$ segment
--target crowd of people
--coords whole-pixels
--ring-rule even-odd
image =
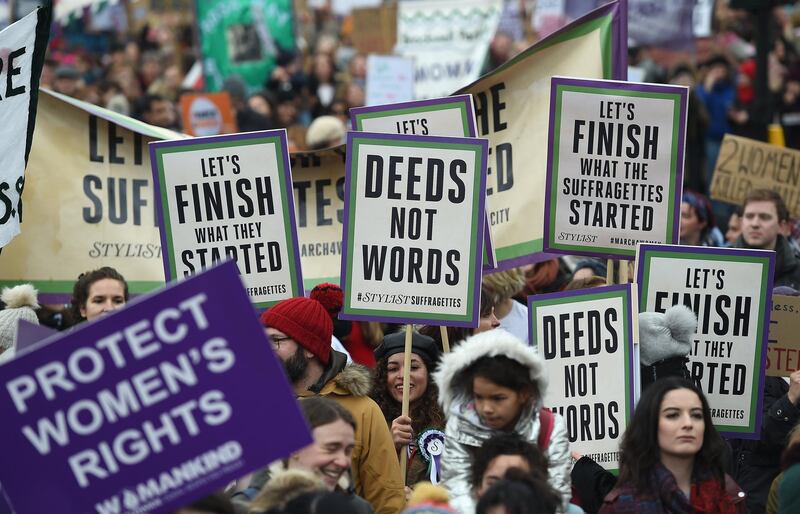
[[[480,323],[476,328],[447,327],[445,335],[452,351],[446,352],[441,326],[413,326],[408,389],[409,412],[403,415],[405,326],[338,320],[344,292],[335,284],[319,284],[309,297],[286,299],[259,315],[273,353],[280,359],[311,432],[314,443],[231,483],[226,489],[179,509],[179,514],[434,513],[482,514],[573,513],[800,513],[800,373],[764,379],[762,430],[757,439],[723,439],[714,428],[708,402],[686,370],[696,319],[690,309],[676,305],[668,314],[640,313],[642,395],[621,442],[619,477],[608,472],[590,458],[570,452],[565,420],[542,405],[547,382],[543,361],[528,339],[528,295],[604,286],[608,272],[606,260],[566,257],[485,275],[481,284]],[[680,213],[681,245],[775,250],[774,293],[800,295],[800,223],[792,219],[781,195],[769,190],[752,190],[740,207],[709,200],[712,174],[723,136],[728,133],[766,140],[755,95],[754,20],[721,6],[714,36],[701,43],[694,61],[663,63],[648,48],[631,48],[630,63],[644,71],[645,81],[678,84],[690,87],[683,198]],[[258,90],[249,90],[239,77],[227,77],[223,89],[230,94],[240,131],[287,128],[291,151],[320,149],[343,142],[350,108],[364,106],[368,57],[352,45],[352,24],[325,7],[297,8],[299,50],[278,54],[276,66]],[[181,95],[194,90],[185,80],[195,60],[192,28],[178,15],[168,15],[129,38],[112,31],[94,34],[90,43],[73,24],[54,34],[40,85],[171,130],[183,130],[177,108]],[[104,266],[78,276],[69,305],[40,305],[30,284],[5,289],[0,300],[0,363],[14,358],[17,320],[24,319],[65,331],[123,308],[130,298],[122,271]],[[786,11],[777,9],[772,24],[776,36],[769,57],[769,104],[790,148],[800,149],[800,60]],[[499,30],[492,43],[485,70],[501,65],[533,41],[528,31]],[[508,1],[506,11],[522,3]]]

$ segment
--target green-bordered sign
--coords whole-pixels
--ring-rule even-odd
[[[289,57],[294,50],[294,18],[291,0],[197,0],[196,5],[197,22],[205,82],[205,89],[212,92],[221,90],[224,78],[235,75],[239,76],[251,91],[263,88],[277,61],[283,56]]]
[[[303,295],[302,278],[298,248],[286,130],[275,130],[150,143],[150,153],[157,200],[157,214],[161,232],[165,275],[168,281],[190,275],[219,261],[229,258],[235,260],[249,295],[256,306],[267,307],[283,299]]]
[[[633,405],[638,394],[636,390],[638,367],[635,357],[633,325],[636,314],[636,291],[631,284],[592,289],[528,296],[530,338],[544,362],[549,385],[544,396],[544,405],[561,415],[566,422],[571,450],[592,458],[606,469],[616,471],[619,467],[619,444],[632,415]]]
[[[345,296],[341,319],[423,323],[437,322],[444,325],[476,327],[479,321],[479,302],[483,238],[487,143],[484,139],[349,132],[347,139],[345,213],[341,278]]]
[[[553,77],[551,88],[545,215],[544,247],[547,252],[633,259],[637,243],[678,243],[688,87]]]
[[[473,100],[471,95],[456,95],[448,97],[356,108],[350,109],[352,127],[359,131],[402,134],[462,137],[477,137]],[[484,268],[488,270],[495,269],[497,264],[490,225],[492,217],[487,213],[484,229]]]
[[[689,367],[692,377],[708,398],[715,427],[723,434],[743,438],[759,438],[760,432],[769,319],[775,255],[772,251],[664,245],[639,245],[636,256],[640,312],[664,312],[673,305],[684,304],[694,311],[698,319],[697,332],[693,339]]]

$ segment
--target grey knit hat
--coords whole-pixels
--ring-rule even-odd
[[[0,353],[16,346],[18,320],[25,320],[38,325],[39,324],[35,309],[39,308],[37,300],[37,290],[30,284],[24,284],[15,287],[3,289],[0,298],[6,306],[4,310],[0,311]]]

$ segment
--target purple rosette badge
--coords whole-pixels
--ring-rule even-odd
[[[423,431],[417,440],[417,446],[422,457],[428,464],[428,470],[431,484],[438,484],[440,479],[441,459],[445,446],[445,435],[442,431],[434,429],[428,429]]]

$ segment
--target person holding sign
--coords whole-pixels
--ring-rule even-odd
[[[352,466],[356,493],[371,504],[376,514],[396,514],[404,506],[404,488],[400,478],[400,468],[390,433],[380,409],[374,401],[368,397],[371,381],[369,369],[356,365],[346,366],[346,355],[331,349],[333,323],[328,313],[320,302],[309,298],[299,297],[279,302],[261,315],[260,320],[272,342],[273,350],[283,363],[288,377],[297,395],[301,397],[318,395],[331,398],[350,411],[357,422]]]
[[[422,452],[419,439],[423,434],[443,439],[445,416],[438,404],[438,388],[431,378],[431,374],[439,358],[439,349],[433,338],[414,332],[412,336],[412,349],[409,388],[409,416],[401,416],[403,385],[403,375],[405,332],[397,332],[384,337],[382,344],[374,351],[377,362],[371,396],[381,409],[391,430],[395,447],[398,452],[404,447],[408,446],[410,455],[405,485],[412,486],[421,481],[430,481],[435,483],[438,479],[441,455],[429,457],[428,452]],[[437,433],[427,434],[431,430]]]
[[[474,451],[490,438],[501,433],[515,433],[530,443],[538,445],[549,461],[548,475],[550,484],[560,493],[562,503],[565,508],[571,497],[569,475],[571,466],[566,425],[563,418],[542,407],[542,396],[547,386],[547,380],[542,361],[534,349],[504,330],[493,330],[470,337],[452,352],[443,356],[439,369],[433,374],[440,391],[440,402],[448,416],[445,432],[445,447],[442,463],[442,485],[449,490],[453,498],[451,505],[462,514],[473,513],[475,506],[470,478],[470,471]]]
[[[116,269],[109,267],[102,267],[95,270],[81,274],[75,284],[68,314],[74,324],[84,321],[92,321],[108,313],[125,306],[129,297],[127,284],[123,276]]]
[[[734,481],[724,473],[723,460],[726,443],[713,427],[710,409],[704,395],[692,382],[678,378],[667,378],[655,381],[642,395],[621,444],[620,475],[617,487],[607,495],[600,513],[609,514],[628,512],[687,514],[698,512],[704,513],[735,514],[746,513],[745,495]]]
[[[794,254],[788,240],[781,233],[781,227],[789,221],[789,212],[783,199],[779,193],[765,189],[753,189],[747,195],[743,205],[742,232],[739,238],[733,246],[739,248],[774,250],[776,255],[773,287],[787,286],[800,290],[800,262]]]

